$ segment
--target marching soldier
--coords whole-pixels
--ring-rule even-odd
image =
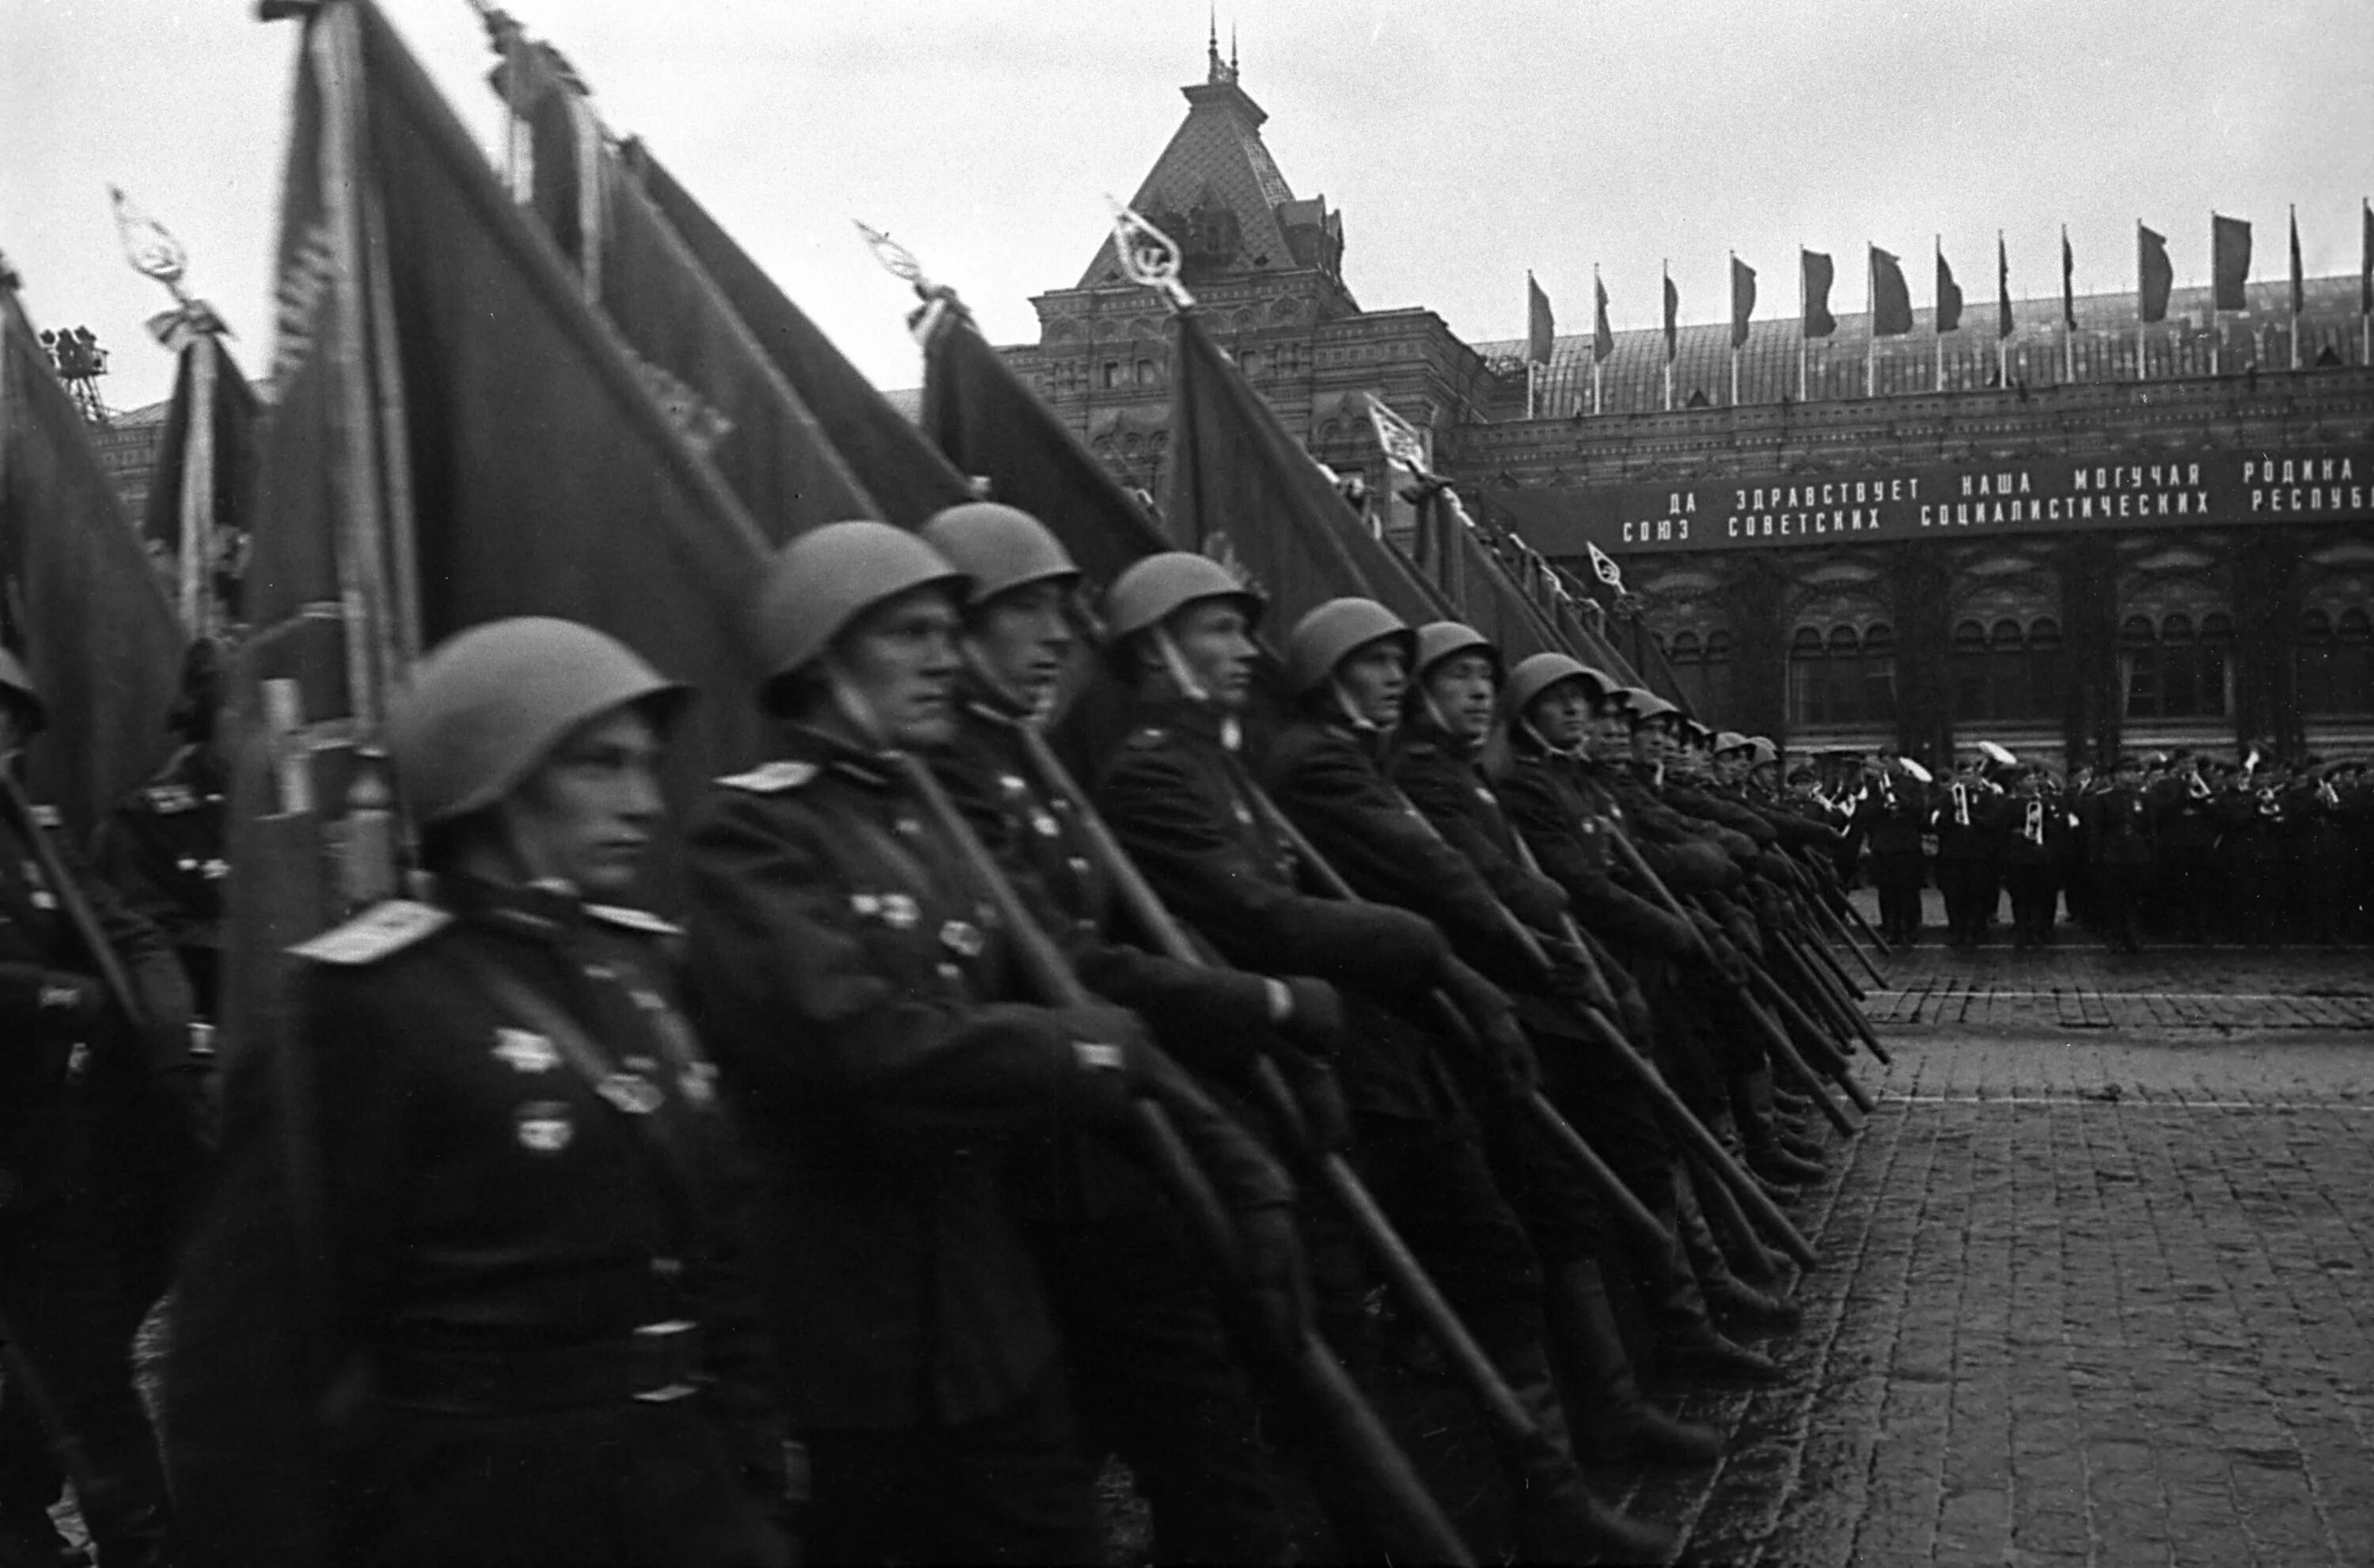
[[[1428,991],[1449,985],[1495,1059],[1480,1069],[1529,1087],[1530,1051],[1503,996],[1453,958],[1442,935],[1427,920],[1401,908],[1306,895],[1298,886],[1295,862],[1238,755],[1240,718],[1249,699],[1261,601],[1213,560],[1172,552],[1138,560],[1111,585],[1105,603],[1111,662],[1138,693],[1137,723],[1099,782],[1100,808],[1166,902],[1233,961],[1316,973],[1340,987],[1353,1005],[1352,1041],[1338,1061],[1357,1128],[1353,1153],[1363,1177],[1549,1441],[1534,1450],[1503,1452],[1515,1504],[1519,1555],[1553,1558],[1602,1550],[1632,1560],[1670,1549],[1663,1533],[1606,1508],[1591,1494],[1576,1468],[1544,1345],[1541,1266],[1522,1225],[1496,1187],[1472,1120],[1428,1030],[1415,1021]]]
[[[2136,933],[2136,903],[2150,867],[2149,809],[2143,789],[2143,760],[2133,753],[2119,755],[2110,785],[2090,796],[2081,814],[2086,830],[2089,866],[2105,940],[2128,954],[2141,951]]]
[[[94,837],[91,855],[100,873],[134,909],[150,920],[168,938],[190,979],[198,1018],[210,1024],[217,1018],[223,888],[228,872],[225,846],[227,777],[216,738],[221,652],[211,639],[193,641],[184,658],[180,694],[167,722],[182,742],[155,778],[120,802]]]
[[[1917,941],[1922,924],[1922,891],[1926,879],[1922,839],[1927,814],[1928,778],[1910,760],[1884,753],[1856,802],[1856,821],[1870,852],[1873,883],[1878,893],[1882,935],[1895,947],[1909,947]]]
[[[1514,939],[1510,919],[1491,883],[1384,769],[1402,774],[1400,721],[1418,638],[1375,601],[1340,598],[1309,612],[1287,638],[1285,685],[1299,711],[1271,748],[1276,801],[1362,895],[1429,917],[1461,955],[1510,994],[1536,1059],[1544,1089],[1557,1104],[1581,1109],[1595,1148],[1639,1189],[1653,1189],[1672,1211],[1675,1150],[1633,1085],[1602,1054],[1560,997],[1589,995],[1589,981],[1571,962],[1545,975]],[[1525,1226],[1544,1266],[1549,1342],[1574,1389],[1598,1395],[1569,1416],[1581,1445],[1603,1457],[1710,1462],[1719,1452],[1711,1431],[1681,1428],[1644,1403],[1607,1306],[1600,1264],[1614,1249],[1600,1201],[1565,1153],[1552,1146],[1518,1091],[1485,1073],[1463,1077],[1497,1184]],[[1470,833],[1492,840],[1498,861],[1514,862],[1515,842],[1473,764],[1461,764],[1459,819]],[[1534,912],[1564,901],[1556,884],[1523,872]],[[1677,1254],[1658,1261],[1686,1279],[1689,1264]],[[1483,707],[1489,734],[1489,687]]]
[[[813,1495],[804,1536],[815,1561],[1089,1562],[1097,1553],[1091,1472],[1081,1451],[1055,1313],[1017,1209],[1010,1158],[1016,1141],[1043,1133],[1125,1134],[1141,1094],[1183,1117],[1210,1104],[1155,1047],[1135,1015],[1117,1007],[1057,1008],[1021,999],[1015,938],[999,921],[996,890],[981,884],[901,772],[901,754],[934,752],[954,739],[963,578],[918,537],[879,522],[849,521],[812,530],[778,552],[760,587],[758,630],[770,673],[760,700],[782,721],[776,757],[716,785],[688,837],[694,996],[762,1164],[761,1250],[787,1404],[809,1451]],[[1294,1190],[1273,1165],[1256,1160],[1226,1180],[1253,1288],[1280,1322],[1299,1321],[1306,1293],[1289,1217]]]
[[[2015,949],[2021,950],[2051,945],[2060,880],[2061,848],[2074,820],[2051,793],[2040,764],[2026,767],[2010,797],[2008,832],[2002,852],[2003,876],[2012,907]]]
[[[583,1565],[773,1568],[788,1562],[786,1452],[740,1218],[746,1176],[718,1101],[714,1071],[670,997],[674,929],[637,908],[597,901],[629,895],[663,811],[656,771],[664,733],[688,695],[610,638],[570,622],[528,617],[474,626],[429,654],[390,711],[388,750],[435,889],[431,901],[391,901],[300,946],[291,1033],[243,1047],[229,1083],[224,1180],[182,1284],[166,1397],[187,1565]]]
[[[2188,751],[2180,751],[2169,772],[2147,789],[2157,878],[2154,890],[2162,928],[2184,942],[2204,942],[2215,904],[2215,852],[2219,835],[2214,792],[2204,777],[2199,759]]]
[[[1976,751],[1964,756],[1954,777],[1935,796],[1928,820],[1937,840],[1936,876],[1945,907],[1949,947],[1971,949],[1983,943],[1998,901],[1998,840],[2005,818],[2002,789],[1985,775],[1985,756]]]
[[[933,760],[955,801],[1056,911],[1081,978],[1101,997],[1139,1010],[1167,1050],[1203,1075],[1240,1089],[1251,1056],[1263,1053],[1343,1119],[1326,1069],[1284,1036],[1300,1037],[1329,1052],[1341,1046],[1342,1004],[1327,983],[1302,976],[1285,979],[1174,962],[1113,939],[1118,898],[1073,803],[1039,775],[1024,730],[1048,719],[1076,642],[1073,599],[1081,574],[1061,544],[1034,517],[1011,507],[978,501],[940,511],[921,532],[966,579],[964,659],[954,742]],[[1144,1177],[1101,1141],[1048,1130],[1018,1151],[1027,1223],[1052,1295],[1080,1417],[1100,1447],[1119,1453],[1152,1509],[1157,1562],[1283,1562],[1287,1550],[1284,1515],[1263,1457],[1257,1406],[1222,1334],[1216,1305],[1174,1222]]]
[[[47,1513],[69,1478],[105,1568],[165,1562],[168,1502],[154,1435],[132,1387],[131,1340],[166,1284],[169,1248],[153,1199],[163,1179],[188,1181],[195,1131],[195,1068],[188,1055],[189,989],[160,934],[89,877],[58,835],[54,812],[28,802],[14,777],[24,745],[46,724],[46,703],[15,654],[0,655],[0,1563],[54,1568],[65,1548]],[[104,977],[111,957],[130,981],[131,995],[115,995]]]

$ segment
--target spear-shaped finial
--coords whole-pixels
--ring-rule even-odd
[[[921,298],[930,298],[936,291],[935,287],[924,273],[913,253],[885,232],[876,229],[862,221],[852,220],[878,263],[888,272],[908,283]]]
[[[190,302],[180,284],[187,266],[187,252],[171,232],[135,204],[119,186],[108,185],[119,239],[130,266],[168,288],[179,305]]]
[[[1132,282],[1161,291],[1175,310],[1190,309],[1195,301],[1180,282],[1182,252],[1175,241],[1134,209],[1107,195],[1113,215],[1115,252],[1122,270]]]

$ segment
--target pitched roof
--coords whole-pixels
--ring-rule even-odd
[[[2137,296],[2122,292],[2076,298],[2075,380],[2136,380]],[[1662,411],[1665,360],[1662,327],[1615,331],[1614,349],[1602,372],[1602,412],[1610,414]],[[2223,316],[2223,369],[2231,373],[2255,362],[2288,369],[2288,283],[2274,279],[2248,286],[2249,312]],[[1755,319],[1739,355],[1739,402],[1769,404],[1798,396],[1800,318]],[[2146,329],[2150,369],[2155,376],[2207,375],[2210,369],[2210,289],[2203,287],[2173,289],[2167,321]],[[2014,300],[2015,331],[2008,343],[2009,380],[2042,388],[2063,380],[2061,302],[2058,294]],[[1730,404],[1730,325],[1723,321],[1679,325],[1674,370],[1674,407],[1686,407],[1696,392],[1712,407]],[[2345,362],[2354,362],[2358,337],[2356,277],[2306,279],[2300,338],[2303,365],[2332,345]],[[1809,345],[1806,392],[1811,400],[1863,396],[1869,316],[1839,310],[1835,333]],[[1984,388],[1996,377],[1996,301],[1978,287],[1969,287],[1959,330],[1944,338],[1947,390]],[[1939,343],[1930,308],[1918,308],[1911,334],[1881,339],[1875,355],[1875,390],[1879,395],[1934,392]],[[1545,418],[1587,413],[1592,408],[1592,338],[1589,333],[1556,337],[1551,363],[1536,375],[1535,407]],[[1526,342],[1520,337],[1472,345],[1495,368],[1521,374]]]
[[[1296,200],[1258,133],[1267,114],[1237,82],[1233,67],[1221,64],[1215,56],[1211,80],[1181,88],[1192,109],[1129,204],[1141,215],[1182,214],[1216,203],[1235,217],[1240,237],[1238,266],[1292,265],[1291,253],[1278,208]],[[1111,234],[1107,235],[1075,287],[1087,288],[1118,280],[1120,275]],[[1173,232],[1171,239],[1186,245],[1188,236]]]

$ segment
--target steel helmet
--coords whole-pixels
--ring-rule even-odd
[[[1296,698],[1318,688],[1346,658],[1372,643],[1392,638],[1400,646],[1406,661],[1415,653],[1416,635],[1401,618],[1372,599],[1344,597],[1324,602],[1305,614],[1289,632],[1284,650],[1284,679],[1287,695]]]
[[[1665,718],[1681,712],[1677,706],[1665,700],[1642,687],[1619,687],[1613,695],[1628,710],[1635,725]]]
[[[1481,651],[1489,658],[1497,682],[1503,673],[1500,651],[1477,630],[1462,623],[1447,620],[1429,623],[1416,631],[1413,677],[1421,677],[1438,664],[1459,654]]]
[[[766,568],[757,602],[758,637],[770,682],[804,669],[824,652],[842,631],[873,606],[917,588],[940,584],[961,598],[967,583],[965,576],[916,534],[875,520],[830,522],[798,536],[777,551]]]
[[[1005,592],[1042,582],[1075,583],[1082,574],[1063,545],[1040,521],[1018,509],[993,502],[970,502],[939,510],[919,530],[923,539],[970,581],[965,606],[973,609]]]
[[[692,696],[689,686],[665,679],[618,640],[581,624],[551,617],[518,617],[480,624],[453,636],[423,658],[390,705],[384,737],[397,781],[415,821],[424,828],[487,807],[511,792],[577,726],[627,704],[649,705],[656,723],[666,725]]]
[[[1542,651],[1521,661],[1509,673],[1506,691],[1509,711],[1520,715],[1550,688],[1570,679],[1581,679],[1592,687],[1594,699],[1605,696],[1614,685],[1604,674],[1564,653]]]
[[[1748,738],[1747,743],[1751,755],[1751,766],[1761,766],[1773,764],[1779,760],[1780,753],[1775,743],[1768,738],[1760,735]]]
[[[1681,734],[1692,744],[1705,745],[1710,743],[1714,733],[1710,727],[1694,718],[1686,715],[1679,720]]]
[[[1726,731],[1714,734],[1711,744],[1712,751],[1718,755],[1751,748],[1752,743],[1748,736],[1737,731]]]
[[[46,727],[47,716],[46,704],[25,666],[14,653],[5,648],[0,648],[0,695],[16,700],[27,714],[26,728],[29,734]]]
[[[1158,625],[1186,605],[1204,599],[1225,598],[1237,602],[1246,615],[1249,628],[1259,622],[1265,602],[1222,564],[1193,552],[1166,552],[1140,558],[1118,576],[1106,593],[1105,620],[1109,637],[1116,642]]]

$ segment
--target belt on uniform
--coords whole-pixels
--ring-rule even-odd
[[[377,1358],[382,1387],[390,1400],[412,1408],[463,1414],[515,1414],[631,1402],[669,1403],[692,1396],[707,1382],[702,1371],[703,1339],[699,1325],[684,1319],[639,1325],[627,1337],[553,1349],[500,1349],[405,1346],[384,1349]]]

